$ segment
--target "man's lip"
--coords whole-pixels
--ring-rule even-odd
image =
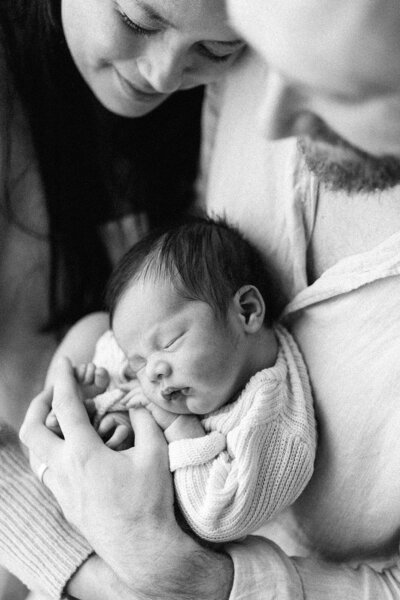
[[[365,157],[369,156],[364,150],[359,147],[354,145],[337,133],[319,117],[309,111],[299,114],[295,122],[295,134],[301,139],[308,140],[313,144],[322,148],[329,148],[330,152],[335,152],[336,156],[336,160],[364,161]]]
[[[304,112],[299,114],[294,121],[294,132],[297,137],[302,137],[307,138],[317,143],[320,142],[330,146],[331,147],[344,148],[348,150],[352,150],[356,152],[361,150],[352,146],[351,144],[335,131],[322,119],[313,113],[305,110]]]
[[[160,93],[155,90],[150,90],[146,89],[146,90],[140,88],[135,85],[123,76],[118,70],[119,69],[115,69],[117,75],[120,79],[124,85],[125,85],[131,90],[135,93],[149,98],[160,97],[165,95]]]

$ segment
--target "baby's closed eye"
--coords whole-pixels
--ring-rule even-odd
[[[164,349],[168,349],[170,348],[183,337],[185,332],[180,332],[179,334],[175,335],[165,344],[163,345]]]

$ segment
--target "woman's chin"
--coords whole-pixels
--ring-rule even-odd
[[[148,114],[162,104],[166,100],[168,96],[157,96],[145,100],[139,99],[129,99],[118,93],[112,94],[107,89],[107,93],[98,93],[94,92],[97,99],[107,110],[119,116],[127,118],[136,118],[144,116]]]

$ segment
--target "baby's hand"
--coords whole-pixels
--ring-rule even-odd
[[[95,413],[95,408],[91,399],[106,390],[109,383],[109,375],[106,369],[102,367],[98,367],[93,363],[84,363],[74,368],[74,373],[76,380],[80,385],[80,392],[81,398],[85,405],[91,420]],[[52,410],[48,415],[45,422],[46,426],[59,436],[63,436],[55,414]]]
[[[177,414],[169,412],[153,403],[149,403],[146,407],[151,413],[158,424],[163,430],[166,439],[168,443],[184,439],[189,439],[206,436],[205,431],[198,416],[193,414]]]
[[[164,431],[181,415],[172,413],[166,410],[151,402],[146,405],[147,410],[149,410],[157,423]]]
[[[101,419],[97,431],[107,446],[114,450],[119,450],[117,451],[128,449],[134,445],[134,434],[128,412],[117,411],[108,413]]]
[[[105,392],[109,384],[110,380],[108,371],[102,367],[98,367],[93,363],[83,363],[73,369],[77,382],[81,384],[81,392],[84,400],[92,398]]]
[[[126,393],[120,401],[124,406],[127,410],[131,408],[145,407],[149,404],[149,400],[145,395],[139,382],[137,379],[131,379],[130,381],[123,383],[119,385],[119,389]]]

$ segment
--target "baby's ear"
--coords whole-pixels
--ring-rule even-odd
[[[260,292],[254,285],[247,285],[241,287],[236,293],[234,297],[234,304],[245,332],[250,333],[256,333],[263,326],[265,313],[265,304]]]

